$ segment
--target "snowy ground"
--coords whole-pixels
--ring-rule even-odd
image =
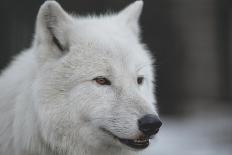
[[[145,151],[147,155],[232,155],[232,108],[217,109],[213,110],[205,109],[192,115],[184,118],[173,118],[168,117],[162,119],[164,123],[158,135],[149,148]]]

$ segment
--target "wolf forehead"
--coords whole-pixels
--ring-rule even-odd
[[[138,68],[145,64],[148,66],[153,63],[152,62],[152,61],[148,55],[149,55],[148,51],[145,49],[143,45],[138,42],[133,42],[132,40],[128,40],[124,38],[112,39],[112,36],[99,36],[103,33],[98,31],[99,35],[98,37],[97,35],[96,37],[97,33],[88,35],[88,39],[84,39],[78,40],[80,39],[78,35],[79,34],[75,35],[75,40],[72,41],[77,43],[73,44],[70,48],[70,52],[67,55],[68,58],[67,61],[75,61],[80,63],[82,62],[86,64],[93,64],[96,68],[99,64],[100,66],[104,65],[110,67],[118,66],[123,65],[124,67],[128,67],[133,70],[133,68],[130,67],[135,67],[134,69]],[[101,39],[104,38],[105,40]]]
[[[151,69],[153,61],[149,56],[149,52],[145,49],[143,44],[140,44],[138,40],[127,39],[127,38],[110,35],[110,33],[105,33],[104,30],[99,28],[97,32],[93,34],[87,34],[80,40],[78,33],[74,36],[75,40],[73,40],[74,44],[70,47],[70,50],[66,57],[66,60],[69,64],[84,68],[86,70],[82,72],[93,70],[95,70],[95,74],[110,75],[121,73],[125,74],[129,73],[132,75],[136,76],[136,74],[144,74],[148,75],[149,69]],[[103,35],[100,33],[104,33]]]
[[[136,51],[135,53],[133,49],[122,48],[118,48],[110,49],[106,47],[101,48],[97,46],[89,45],[89,47],[82,49],[81,47],[76,48],[75,45],[73,48],[62,60],[61,66],[66,70],[74,73],[75,75],[75,71],[79,71],[77,76],[86,76],[86,78],[94,78],[95,76],[118,77],[124,77],[128,75],[130,79],[139,76],[144,76],[152,80],[152,64],[151,60],[147,58],[144,54],[137,54],[145,51]]]
[[[100,24],[94,24],[96,22],[91,20],[86,23],[84,20],[85,26],[77,26],[82,24],[80,20],[72,31],[73,32],[71,37],[72,41],[70,49],[70,53],[71,57],[78,59],[85,59],[80,61],[85,61],[89,62],[84,64],[93,63],[99,63],[99,65],[105,64],[107,66],[114,64],[119,66],[121,62],[125,66],[123,67],[128,67],[133,66],[140,67],[145,64],[152,64],[151,59],[150,61],[149,53],[144,46],[144,45],[139,42],[139,38],[134,34],[127,31],[124,32],[124,29],[118,27],[114,27],[117,25],[108,24],[104,25]]]

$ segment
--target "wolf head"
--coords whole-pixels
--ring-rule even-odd
[[[54,148],[69,152],[81,147],[86,146],[97,149],[109,147],[120,148],[126,146],[137,149],[143,149],[149,145],[149,137],[155,134],[158,130],[161,124],[158,118],[156,107],[156,100],[153,91],[153,62],[148,50],[140,42],[140,34],[138,21],[142,10],[143,2],[137,1],[127,7],[117,14],[111,14],[103,16],[76,17],[65,12],[57,2],[53,1],[47,1],[41,7],[38,14],[36,25],[36,32],[33,46],[36,51],[36,57],[38,62],[39,70],[34,86],[34,90],[35,106],[38,112],[41,136],[44,141]]]

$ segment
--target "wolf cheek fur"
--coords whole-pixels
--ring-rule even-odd
[[[22,52],[3,72],[0,78],[0,147],[0,155],[33,155],[39,154],[54,155],[77,155],[108,154],[115,155],[138,154],[138,150],[145,148],[149,145],[149,136],[156,134],[161,124],[159,120],[156,105],[156,100],[153,91],[153,62],[149,52],[140,41],[140,31],[138,22],[142,9],[143,1],[136,1],[118,13],[101,16],[77,17],[66,13],[56,1],[46,1],[41,7],[37,16],[35,37],[31,48]]]

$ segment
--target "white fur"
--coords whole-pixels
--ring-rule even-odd
[[[136,138],[140,133],[137,126],[137,120],[145,114],[157,114],[155,104],[156,101],[153,94],[153,70],[151,57],[148,52],[140,42],[139,35],[140,35],[138,21],[142,8],[143,2],[138,0],[117,14],[108,15],[97,17],[77,17],[67,14],[56,1],[47,1],[41,7],[37,17],[35,38],[31,48],[21,53],[2,74],[0,80],[0,155],[102,155],[106,154],[117,155],[137,154],[140,152],[132,150],[119,142],[111,136],[99,129],[103,127],[119,137],[129,139]],[[112,85],[98,85],[93,79],[98,76],[104,76],[111,80]],[[137,77],[142,75],[145,79],[144,82],[140,87],[136,81]],[[62,49],[58,48],[54,41],[54,36],[58,41]]]

